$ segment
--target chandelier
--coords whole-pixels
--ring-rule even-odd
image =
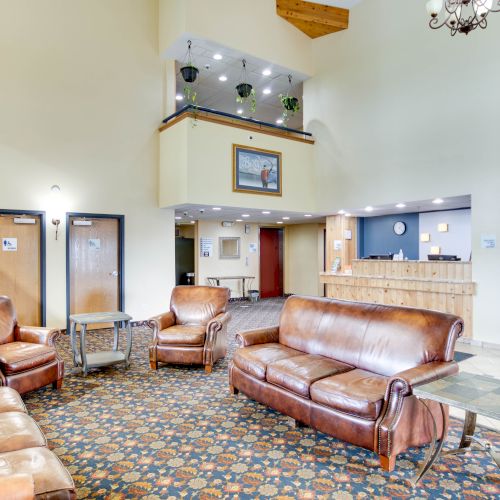
[[[451,35],[454,36],[457,32],[467,34],[478,27],[485,29],[487,26],[487,15],[491,12],[500,12],[500,0],[429,0],[426,5],[427,11],[431,17],[429,25],[432,29],[437,29],[446,26],[451,29]]]

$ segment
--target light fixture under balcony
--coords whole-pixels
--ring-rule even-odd
[[[447,26],[451,31],[453,37],[457,32],[467,34],[479,27],[483,29],[487,28],[487,17],[490,12],[500,12],[500,0],[429,0],[426,5],[427,11],[431,17],[429,25],[433,29],[437,29]]]

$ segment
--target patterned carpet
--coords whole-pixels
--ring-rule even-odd
[[[395,472],[388,474],[378,467],[378,457],[373,453],[337,440],[308,428],[295,429],[290,419],[243,396],[231,397],[227,390],[227,361],[217,364],[212,375],[205,375],[203,367],[163,367],[156,372],[149,370],[147,347],[152,332],[146,328],[135,328],[132,364],[129,370],[119,367],[92,371],[85,379],[71,366],[68,336],[59,341],[58,347],[66,361],[67,373],[63,389],[59,392],[46,388],[25,396],[29,411],[45,432],[50,446],[68,468],[76,483],[79,498],[120,499],[218,498],[247,499],[259,498],[300,499],[370,499],[374,498],[491,499],[500,495],[500,474],[490,457],[481,453],[443,458],[414,491],[408,484],[424,455],[424,451],[414,449],[399,458]],[[283,301],[271,298],[244,308],[237,302],[230,305],[233,316],[229,329],[232,353],[234,349],[234,334],[239,330],[276,323]],[[110,342],[111,333],[103,331],[89,335],[89,349],[97,349]],[[460,422],[453,421],[447,446],[456,445],[460,434]],[[500,445],[498,435],[484,430],[482,437]]]

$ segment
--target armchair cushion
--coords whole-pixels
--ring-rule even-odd
[[[9,375],[20,372],[26,371],[45,364],[56,359],[56,352],[53,347],[37,344],[22,342],[11,342],[11,343],[0,345],[0,368],[4,374]]]
[[[304,353],[287,347],[277,343],[270,343],[266,344],[260,344],[247,347],[244,349],[239,349],[234,353],[233,361],[236,366],[243,371],[261,380],[265,380],[268,365],[274,362],[296,356],[303,355]]]
[[[46,440],[44,436],[37,425],[34,420],[24,413],[12,412],[0,413],[0,453],[9,452],[32,447],[47,446]]]
[[[0,388],[0,414],[4,412],[21,412],[25,413],[27,412],[26,408],[22,399],[17,391],[9,387],[4,386]]]
[[[206,330],[205,326],[189,325],[175,325],[158,332],[158,345],[179,345],[204,346]]]
[[[322,379],[316,382],[311,386],[310,391],[312,400],[338,411],[369,420],[376,420],[380,414],[383,406],[385,392],[389,378],[359,369],[354,369],[349,371]]]

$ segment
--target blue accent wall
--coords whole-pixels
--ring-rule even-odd
[[[406,214],[397,214],[384,216],[360,218],[358,228],[359,244],[359,253],[360,257],[367,257],[370,255],[375,255],[393,253],[398,253],[401,248],[405,256],[410,260],[419,260],[419,213],[408,213]],[[406,225],[406,232],[400,236],[396,235],[393,230],[393,224],[398,221],[403,221]]]

